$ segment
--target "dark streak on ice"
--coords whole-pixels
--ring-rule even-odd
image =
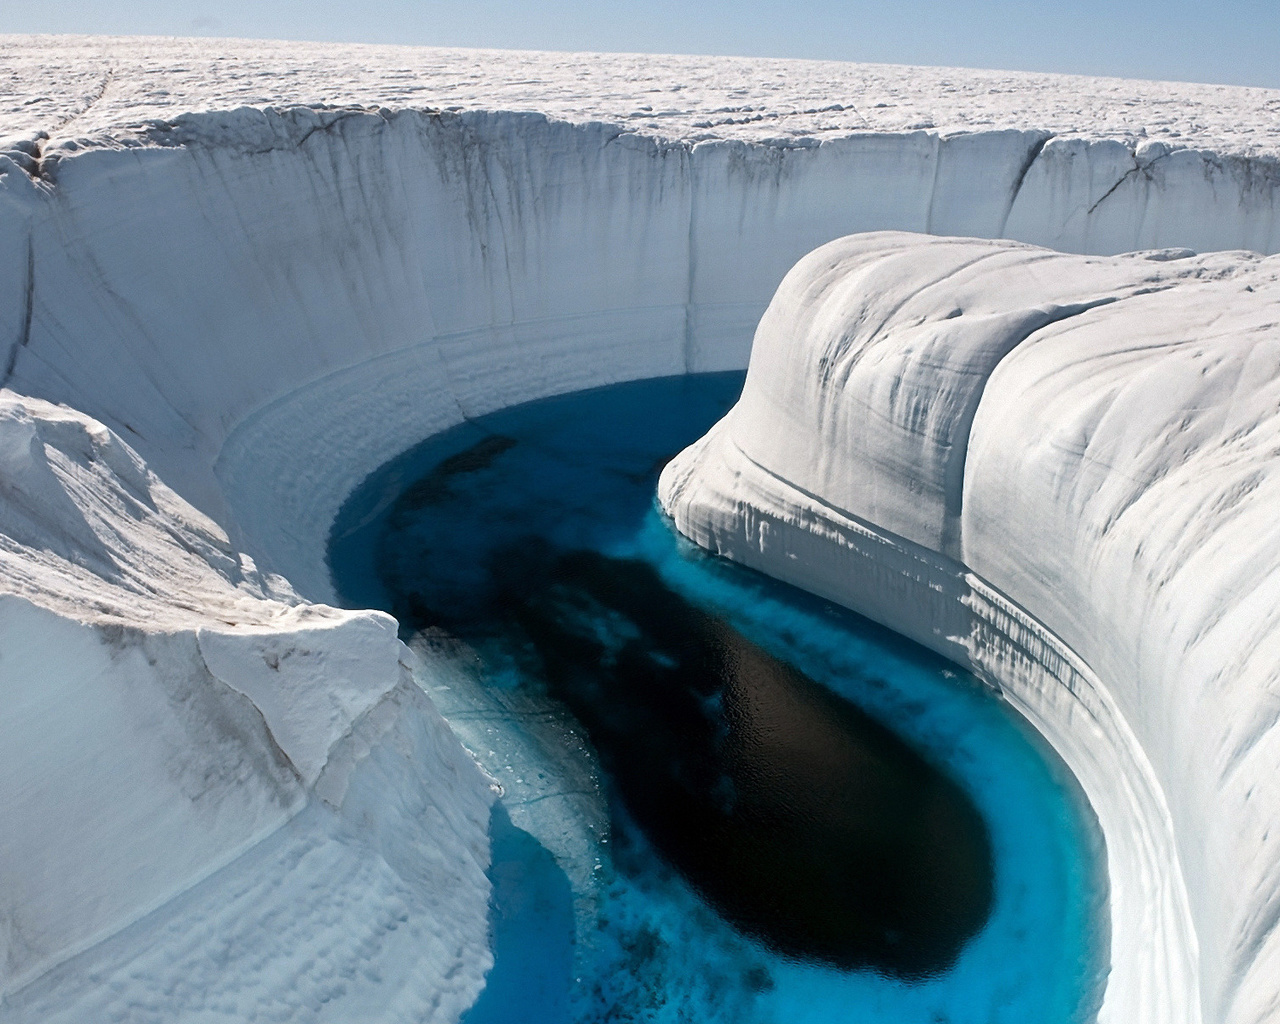
[[[29,346],[34,306],[35,277],[34,258],[34,239],[28,237],[23,317],[16,342],[10,350],[3,373],[0,377],[0,386],[7,384],[13,375],[20,350]]]

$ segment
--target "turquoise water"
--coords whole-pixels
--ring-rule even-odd
[[[676,536],[653,503],[660,466],[723,415],[741,388],[742,374],[716,374],[624,384],[507,409],[432,438],[373,473],[351,497],[336,520],[329,551],[335,584],[347,604],[391,610],[424,660],[423,684],[461,737],[505,788],[492,822],[494,969],[466,1024],[637,1021],[1061,1022],[1087,1019],[1096,1009],[1107,948],[1099,840],[1086,806],[1064,767],[1010,708],[957,667],[857,616],[704,553]],[[745,726],[736,669],[773,711]],[[796,764],[813,735],[849,756]],[[778,742],[757,742],[775,716],[791,723]]]

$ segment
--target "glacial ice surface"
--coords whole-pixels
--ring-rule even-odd
[[[1132,337],[1175,334],[1198,316],[1203,334],[1266,334],[1217,311],[1255,309],[1229,256],[1182,262],[1187,250],[1280,251],[1275,91],[1040,75],[721,58],[509,53],[197,40],[3,37],[0,68],[17,86],[0,99],[0,442],[6,698],[13,706],[0,801],[21,830],[0,832],[0,866],[11,901],[0,904],[0,998],[38,1018],[241,1013],[235,999],[200,1003],[212,977],[258,977],[261,1005],[315,1020],[363,1004],[351,976],[382,937],[430,922],[440,953],[414,964],[391,952],[365,994],[447,1022],[472,998],[483,974],[489,786],[414,687],[389,619],[336,612],[324,553],[336,512],[375,466],[437,432],[516,403],[619,381],[746,367],[753,332],[786,271],[815,247],[852,232],[887,229],[1022,240],[1067,252],[1110,254],[1146,249],[1196,270],[1187,281],[1123,262],[1093,266],[1099,298],[1111,270]],[[761,509],[786,505],[791,555],[766,567],[808,588],[857,603],[833,578],[852,574],[880,598],[872,613],[970,663],[1029,713],[1085,781],[1108,836],[1113,952],[1105,1013],[1113,1020],[1267,1022],[1276,1010],[1274,801],[1263,779],[1272,743],[1270,692],[1267,548],[1266,481],[1254,440],[1272,380],[1261,340],[1243,363],[1189,363],[1140,390],[1117,382],[1151,353],[1114,352],[1106,372],[1063,340],[1047,363],[1000,349],[1046,314],[1074,328],[1081,296],[1053,290],[1052,310],[988,308],[1000,330],[973,367],[947,363],[946,419],[921,410],[930,375],[900,396],[946,444],[972,441],[963,468],[1006,483],[955,505],[956,454],[910,444],[888,461],[925,468],[929,491],[914,510],[882,464],[883,508],[952,551],[982,550],[986,565],[1059,551],[1033,530],[1000,544],[1014,508],[1019,532],[1075,495],[1056,532],[1098,549],[1062,555],[1099,589],[1059,587],[1063,565],[1041,565],[1005,595],[933,552],[816,506],[812,497],[737,461],[740,501],[715,513],[743,555],[784,528]],[[254,846],[336,813],[359,793],[377,829],[350,838],[352,863],[384,863],[447,902],[391,911],[347,959],[325,940],[358,912],[347,888],[329,905],[297,874],[334,932],[311,928],[316,950],[245,946],[240,967],[216,968],[239,918],[193,917],[189,958],[129,967],[187,895],[236,881]],[[1147,583],[1122,571],[1188,538],[1187,578],[1245,581],[1195,589],[1154,568]],[[1096,607],[1150,639],[1139,652],[1105,638],[1076,651]],[[1054,460],[1084,445],[1092,474],[1073,486]],[[1052,629],[1025,611],[1051,591],[1063,596]],[[1226,739],[1208,739],[1178,707],[1199,704]],[[1164,292],[1217,298],[1169,315]],[[1037,413],[1052,406],[1065,432],[1045,440]],[[1149,511],[1161,527],[1145,544],[1131,524]],[[1028,417],[1012,441],[981,426]],[[1197,846],[1204,806],[1218,813],[1209,845]],[[233,904],[277,922],[269,899]],[[431,825],[392,813],[427,804]],[[1109,476],[1112,447],[1136,469]],[[1204,880],[1239,877],[1239,898]],[[407,848],[433,850],[429,864],[399,857]],[[1108,446],[1088,448],[1095,413]],[[1159,421],[1158,439],[1128,427]],[[1117,680],[1142,696],[1112,698]]]
[[[1036,128],[1057,136],[1123,140],[1132,146],[1143,140],[1248,157],[1276,157],[1280,114],[1274,89],[941,67],[918,67],[826,61],[649,54],[576,53],[311,43],[258,40],[0,35],[0,72],[33,86],[0,96],[0,138],[44,131],[85,136],[191,112],[302,105],[521,111],[535,110],[571,123],[606,122],[637,133],[677,139],[818,140],[858,132],[893,133],[932,129],[944,134]]]

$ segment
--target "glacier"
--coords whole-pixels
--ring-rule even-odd
[[[0,65],[26,86],[0,104],[0,614],[6,718],[0,750],[0,1011],[8,1020],[238,1015],[250,1004],[309,1019],[458,1019],[487,970],[487,822],[494,789],[418,688],[390,617],[338,608],[324,557],[339,506],[372,469],[436,431],[517,402],[623,380],[752,366],[743,406],[664,476],[662,499],[682,530],[703,543],[870,614],[991,678],[1037,724],[1081,778],[1105,829],[1112,886],[1113,961],[1104,1020],[1265,1022],[1278,1011],[1274,760],[1275,680],[1267,515],[1275,263],[1254,255],[1280,251],[1280,99],[1267,90],[837,64],[189,41],[1,37]],[[197,950],[221,957],[217,978],[196,975]],[[273,927],[308,939],[277,943]]]

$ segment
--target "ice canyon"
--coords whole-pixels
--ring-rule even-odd
[[[1260,1024],[1280,1018],[1280,546],[1273,504],[1280,494],[1280,94],[1263,90],[969,71],[716,58],[544,54],[171,40],[0,37],[0,222],[0,1021],[244,1019],[456,1021],[474,1003],[493,960],[487,937],[489,822],[497,789],[414,680],[415,659],[384,612],[338,608],[326,547],[336,514],[370,472],[429,436],[520,403],[613,383],[745,368],[743,397],[726,417],[663,470],[657,498],[679,531],[700,545],[867,616],[968,668],[1033,722],[1078,779],[1104,836],[1111,956],[1100,1021]]]

